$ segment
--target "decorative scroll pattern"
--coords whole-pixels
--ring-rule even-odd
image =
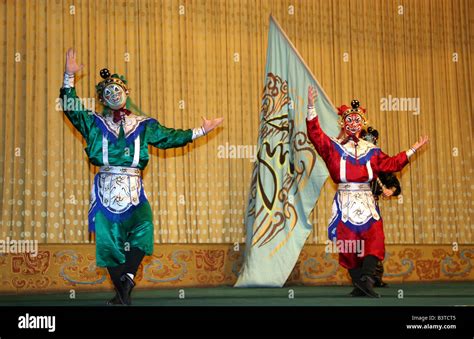
[[[112,289],[112,285],[105,269],[95,267],[95,245],[72,245],[42,245],[37,257],[27,254],[1,254],[0,259],[0,266],[2,270],[0,277],[0,293],[7,292],[28,293],[77,289]],[[234,285],[242,263],[243,245],[236,248],[234,244],[204,245],[155,245],[155,255],[145,258],[136,275],[137,288],[159,288],[189,286],[207,286]],[[455,252],[451,246],[424,245],[414,246],[388,245],[387,256],[384,262],[385,274],[384,278],[387,282],[416,281],[474,281],[473,259],[474,255],[474,247],[462,246]],[[337,254],[327,254],[323,245],[306,245],[303,250],[288,280],[287,285],[297,284],[302,285],[350,284],[348,273],[338,265]]]
[[[283,81],[279,76],[272,73],[267,73],[267,82],[262,95],[262,109],[260,113],[262,121],[258,136],[261,141],[261,146],[257,154],[257,161],[253,170],[251,188],[251,198],[247,212],[247,218],[255,219],[252,246],[262,247],[267,245],[281,232],[288,228],[289,235],[298,222],[298,216],[293,198],[306,186],[308,174],[313,170],[317,156],[316,152],[310,145],[306,132],[300,131],[294,131],[294,120],[289,118],[288,109],[282,109],[291,103],[287,81]],[[277,252],[282,243],[276,245],[272,253]],[[280,176],[281,168],[286,168],[286,174]],[[256,201],[263,201],[262,205],[257,208]],[[272,138],[272,142],[266,141]],[[273,140],[278,140],[277,144]]]
[[[55,253],[55,257],[57,262],[61,265],[60,268],[59,273],[62,278],[73,285],[77,284],[82,285],[94,285],[103,283],[106,279],[106,273],[104,269],[98,269],[95,264],[95,257],[89,254],[85,255],[73,250],[66,250]]]

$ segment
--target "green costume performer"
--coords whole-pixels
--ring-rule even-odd
[[[74,126],[82,135],[87,143],[86,152],[91,163],[101,168],[95,177],[91,193],[91,202],[89,212],[89,230],[96,233],[96,256],[97,266],[107,267],[117,293],[108,304],[131,304],[131,291],[135,285],[133,279],[144,256],[153,254],[154,234],[152,211],[144,190],[141,173],[149,161],[148,145],[163,149],[183,146],[204,135],[221,123],[223,119],[205,120],[202,127],[186,130],[167,128],[154,119],[141,114],[135,114],[128,109],[131,103],[128,97],[128,88],[125,79],[104,69],[100,73],[103,79],[96,87],[99,99],[105,106],[104,112],[100,114],[83,108],[74,88],[74,72],[68,72],[68,63],[75,65],[75,53],[70,49],[67,55],[66,69],[63,86],[60,91],[64,113]]]

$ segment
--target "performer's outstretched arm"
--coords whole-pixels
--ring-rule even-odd
[[[307,123],[307,130],[308,136],[318,153],[323,159],[325,161],[329,159],[331,140],[324,132],[321,127],[319,121],[316,110],[314,106],[315,102],[317,98],[317,92],[312,86],[308,86],[308,111],[306,123]]]
[[[64,113],[78,131],[86,138],[88,136],[90,128],[94,121],[93,116],[93,112],[84,108],[76,93],[74,86],[74,78],[75,74],[84,68],[84,65],[79,66],[76,61],[76,52],[71,48],[69,48],[66,54],[66,61],[63,85],[60,91],[60,99]]]
[[[149,144],[158,148],[164,149],[184,146],[188,143],[198,138],[207,134],[222,123],[223,118],[219,118],[211,120],[203,119],[203,125],[200,127],[186,130],[169,128],[165,127],[155,120],[149,123],[147,130],[147,138]]]
[[[413,145],[409,150],[401,152],[395,156],[391,157],[381,151],[378,155],[377,160],[377,168],[378,172],[391,172],[389,173],[397,172],[402,170],[404,166],[408,164],[408,159],[416,153],[418,149],[424,146],[428,141],[428,136],[420,137],[420,140]]]
[[[184,146],[185,145],[193,140],[193,130],[189,129],[187,130],[168,128],[160,124],[157,120],[153,120],[152,122],[148,123],[147,130],[146,129],[148,145],[149,144],[158,148],[163,149],[178,147]]]

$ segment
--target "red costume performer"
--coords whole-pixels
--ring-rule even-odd
[[[379,209],[375,202],[371,189],[370,182],[376,179],[381,172],[391,173],[400,171],[408,162],[409,157],[413,155],[417,149],[427,142],[427,138],[423,139],[408,150],[391,157],[384,153],[375,145],[359,138],[362,125],[367,123],[364,109],[360,107],[358,100],[352,100],[351,107],[343,106],[338,108],[342,130],[338,138],[329,137],[322,130],[314,106],[313,89],[309,88],[307,128],[309,138],[326,165],[333,181],[338,184],[338,189],[333,202],[332,215],[328,230],[329,238],[341,242],[362,243],[362,254],[355,251],[339,253],[339,264],[348,270],[356,287],[351,295],[366,295],[374,297],[380,297],[373,289],[373,277],[377,262],[383,260],[385,255],[383,224]]]

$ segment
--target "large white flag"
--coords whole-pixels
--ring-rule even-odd
[[[336,110],[310,71],[297,51],[274,18],[270,16],[270,24],[267,55],[266,78],[261,107],[257,159],[253,170],[249,200],[245,218],[247,232],[245,261],[235,287],[250,287],[257,286],[280,287],[285,283],[295,264],[312,227],[309,216],[318,198],[322,187],[329,174],[325,165],[308,139],[306,127],[307,99],[307,90],[309,85],[316,87],[319,93],[316,107],[322,127],[328,135],[336,136],[339,131]]]

